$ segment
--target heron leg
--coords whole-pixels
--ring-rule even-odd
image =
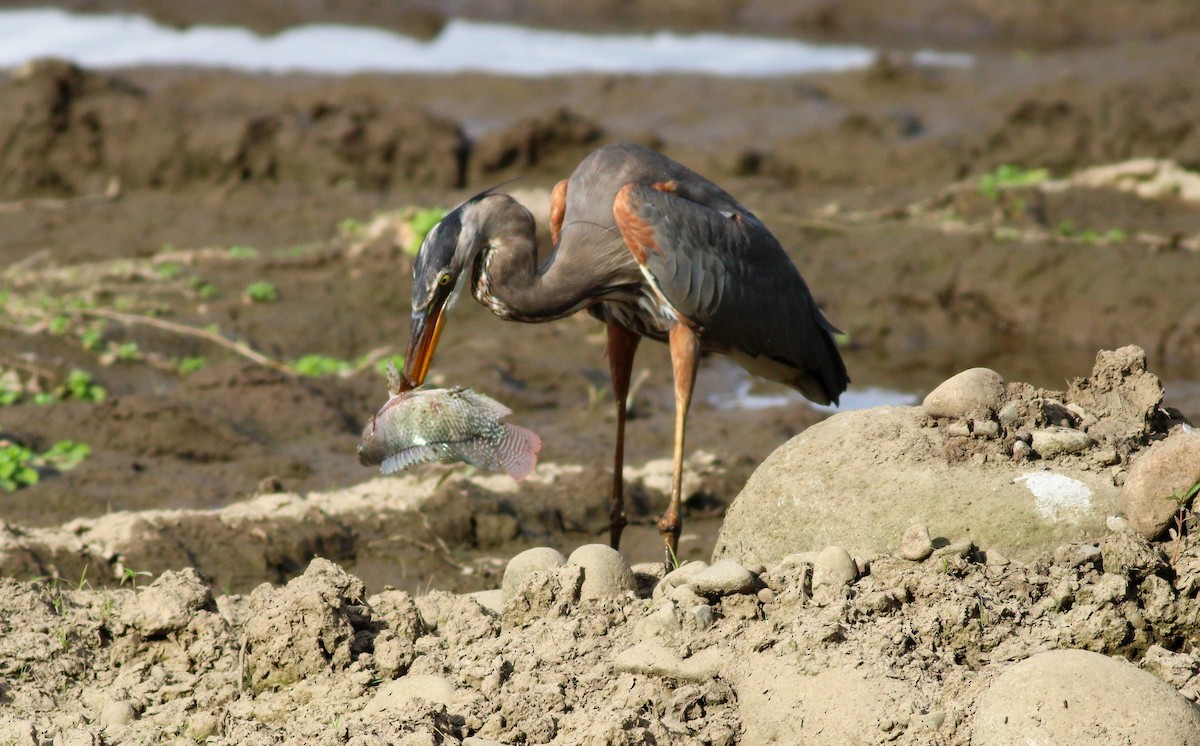
[[[627,401],[634,358],[641,336],[618,325],[610,323],[607,327],[607,347],[614,400],[616,405],[617,425],[614,464],[613,485],[610,506],[610,543],[613,549],[619,548],[620,537],[627,521],[624,509],[623,480],[624,441]]]
[[[700,354],[699,338],[692,329],[680,322],[672,327],[669,334],[669,343],[673,369],[676,410],[672,491],[668,508],[658,521],[658,529],[666,546],[666,565],[672,570],[677,564],[678,542],[682,526],[682,518],[680,512],[685,431],[687,415],[692,396]]]

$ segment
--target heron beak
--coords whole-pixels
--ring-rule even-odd
[[[440,337],[445,317],[444,306],[436,304],[427,311],[414,312],[412,316],[409,342],[401,382],[402,391],[410,390],[423,384],[431,364],[432,358]]]

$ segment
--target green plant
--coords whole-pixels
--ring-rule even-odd
[[[107,395],[106,389],[93,381],[92,377],[88,372],[78,369],[73,369],[68,375],[61,398],[72,398],[95,403],[103,402]]]
[[[1174,545],[1172,567],[1176,566],[1181,548],[1182,539],[1189,519],[1194,513],[1192,503],[1200,492],[1200,482],[1196,482],[1192,487],[1185,491],[1176,490],[1172,495],[1165,497],[1175,503],[1176,511],[1173,517],[1175,527],[1171,529]]]
[[[145,571],[137,571],[125,566],[122,572],[120,583],[121,586],[125,586],[127,582],[135,588],[137,587],[137,577],[153,577],[152,573]]]
[[[52,335],[59,336],[63,335],[68,330],[70,322],[69,317],[62,315],[55,315],[47,324],[47,329]]]
[[[229,256],[236,259],[252,259],[257,257],[259,253],[257,249],[252,247],[239,245],[229,247],[228,252]]]
[[[94,327],[85,330],[81,335],[80,340],[83,347],[86,351],[96,352],[102,350],[105,345],[103,337],[102,329]]]
[[[340,234],[353,237],[361,234],[365,227],[364,223],[354,218],[348,217],[338,222],[337,229]]]
[[[416,210],[411,219],[409,225],[413,235],[408,244],[404,247],[404,251],[411,255],[416,255],[429,231],[446,216],[447,210],[440,208]]]
[[[117,360],[124,362],[136,360],[139,356],[139,348],[137,342],[128,342],[118,346],[116,353]]]
[[[182,275],[183,269],[182,265],[177,262],[165,262],[157,265],[155,269],[157,273],[161,278],[169,280],[178,278]]]
[[[319,354],[309,354],[292,361],[289,365],[300,375],[316,377],[334,375],[353,368],[354,364],[348,361],[342,360]]]
[[[1004,164],[997,167],[993,172],[981,175],[978,180],[978,186],[979,192],[992,201],[998,201],[1002,191],[1008,189],[1032,186],[1042,183],[1049,178],[1049,172],[1046,168],[1028,169],[1008,164]]]
[[[198,355],[193,357],[186,357],[178,361],[179,372],[184,375],[188,375],[197,372],[205,367],[206,363],[206,358]]]
[[[0,487],[8,492],[12,492],[20,488],[33,485],[39,481],[40,475],[34,466],[35,456],[31,450],[21,445],[5,441],[0,447]]]
[[[41,462],[60,471],[66,471],[74,468],[91,454],[91,450],[89,445],[69,440],[55,442],[40,458]]]
[[[272,283],[265,281],[256,281],[246,287],[245,294],[252,302],[259,303],[268,303],[277,301],[279,296],[277,288]]]

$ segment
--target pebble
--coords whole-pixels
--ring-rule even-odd
[[[111,726],[116,725],[121,726],[130,724],[136,719],[137,713],[132,704],[127,700],[109,699],[102,708],[99,717],[99,723],[103,726]]]
[[[929,557],[934,549],[928,529],[924,524],[913,524],[905,532],[901,540],[897,555],[902,559],[913,561],[921,561]]]
[[[1020,408],[1017,402],[1013,401],[1006,404],[1001,408],[997,414],[997,418],[1001,424],[1007,428],[1013,424],[1017,420],[1020,415]]]
[[[1148,539],[1156,538],[1172,525],[1179,506],[1170,495],[1185,495],[1191,487],[1200,481],[1200,432],[1179,432],[1152,446],[1135,459],[1127,472],[1120,498],[1122,511],[1134,529]]]
[[[466,594],[471,598],[477,601],[484,609],[497,615],[502,615],[504,610],[505,597],[505,591],[502,589],[492,589]]]
[[[363,713],[368,714],[402,710],[414,699],[422,699],[431,703],[449,705],[453,703],[455,692],[453,684],[443,677],[429,674],[410,674],[383,684],[363,709]]]
[[[1000,430],[999,424],[995,421],[990,419],[975,419],[972,423],[971,431],[973,436],[985,438],[995,438],[999,436]]]
[[[941,431],[947,436],[954,437],[969,437],[971,434],[970,426],[965,422],[961,421],[955,421],[947,424]]]
[[[1119,463],[1120,458],[1115,448],[1111,447],[1097,448],[1092,454],[1093,459],[1102,466],[1110,466]]]
[[[993,548],[989,548],[985,553],[985,560],[988,565],[993,566],[1005,566],[1010,564],[1010,560],[997,550]]]
[[[682,585],[668,588],[665,593],[667,598],[682,607],[688,607],[704,603],[704,599],[699,595],[689,586]]]
[[[922,407],[926,415],[936,418],[967,418],[985,412],[989,414],[994,413],[1000,407],[1005,388],[1005,382],[998,372],[985,368],[973,368],[962,372],[946,380],[927,395],[922,403]]]
[[[622,595],[627,592],[636,592],[637,586],[633,573],[620,552],[604,544],[589,544],[578,547],[568,558],[568,563],[580,567],[583,571],[583,580],[580,590],[580,599],[595,599]]]
[[[1087,450],[1095,444],[1094,440],[1085,433],[1077,429],[1059,426],[1053,426],[1048,428],[1035,430],[1031,433],[1032,437],[1032,447],[1042,458],[1049,459],[1061,455],[1077,454]]]
[[[613,669],[618,672],[641,674],[697,682],[707,682],[716,677],[720,671],[723,654],[722,648],[716,647],[707,648],[683,660],[672,651],[656,640],[646,640],[616,655],[613,661]]]
[[[776,597],[775,593],[772,589],[763,587],[757,593],[757,597],[760,602],[764,604],[774,603]]]
[[[1109,530],[1115,532],[1126,531],[1130,531],[1134,530],[1132,525],[1126,518],[1119,516],[1108,516],[1106,519],[1106,524]]]
[[[933,556],[939,557],[946,556],[951,556],[966,557],[975,549],[974,541],[969,538],[963,538],[949,544],[934,551]]]
[[[814,564],[812,587],[814,591],[823,586],[837,587],[849,585],[857,579],[858,575],[857,564],[845,548],[834,546],[830,546],[820,552]]]
[[[513,557],[507,564],[501,583],[502,590],[507,597],[514,594],[524,579],[534,572],[556,568],[566,564],[566,560],[561,553],[551,547],[536,547],[524,551]]]
[[[712,607],[706,604],[701,604],[691,608],[690,612],[701,629],[706,629],[712,625],[714,621],[714,616]]]
[[[1030,445],[1021,440],[1015,440],[1012,446],[1012,460],[1017,461],[1022,461],[1029,460],[1032,456],[1032,449]]]
[[[691,577],[688,584],[698,595],[724,595],[752,593],[757,585],[755,576],[748,570],[735,560],[729,558],[720,560]]]

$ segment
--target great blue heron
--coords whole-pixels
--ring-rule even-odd
[[[837,331],[820,312],[797,268],[762,222],[717,185],[652,149],[632,144],[613,144],[594,151],[552,191],[550,221],[553,250],[539,267],[533,216],[511,197],[488,189],[458,206],[427,234],[414,264],[411,330],[403,377],[407,389],[423,384],[445,321],[447,304],[468,281],[474,298],[501,318],[525,322],[550,322],[584,309],[607,325],[607,347],[617,418],[609,541],[616,549],[626,522],[623,493],[624,434],[627,396],[635,351],[642,336],[670,344],[676,409],[673,483],[669,506],[657,523],[672,564],[682,525],[680,509],[685,426],[701,350],[726,353],[753,374],[790,385],[817,403],[837,402],[849,380],[833,336]]]

